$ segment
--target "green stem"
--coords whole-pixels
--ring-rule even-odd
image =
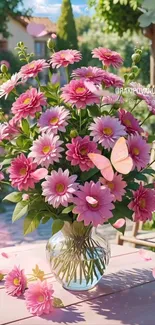
[[[66,72],[67,81],[69,84],[70,79],[69,72],[69,70],[67,66],[65,70]]]
[[[130,112],[134,112],[133,111],[139,104],[142,100],[138,100],[133,107]]]
[[[140,125],[141,127],[144,123],[151,115],[152,115],[149,111],[149,114],[147,116]]]

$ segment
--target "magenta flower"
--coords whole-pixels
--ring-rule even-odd
[[[102,81],[107,88],[112,87],[116,87],[120,88],[123,87],[124,83],[123,79],[116,75],[107,71],[104,71],[104,76],[102,80]]]
[[[100,185],[100,181],[95,184],[92,180],[90,183],[86,182],[83,186],[79,185],[79,189],[75,194],[76,196],[73,201],[75,205],[73,209],[73,213],[78,214],[78,216],[77,220],[80,221],[84,221],[85,226],[86,226],[92,223],[93,226],[96,227],[100,224],[102,224],[107,221],[107,220],[113,216],[111,210],[114,209],[114,205],[112,204],[113,198],[113,196],[108,188]]]
[[[122,65],[123,61],[123,59],[120,54],[114,51],[111,51],[110,49],[99,47],[100,48],[96,48],[92,51],[93,57],[94,58],[98,58],[101,62],[102,60],[103,65],[110,67],[109,66],[111,65],[116,68],[118,68]]]
[[[77,164],[82,171],[87,171],[92,168],[94,167],[94,165],[88,156],[88,153],[100,153],[100,152],[97,148],[97,146],[95,142],[91,141],[89,136],[84,136],[86,137],[82,138],[79,136],[77,137],[72,139],[72,143],[67,144],[66,146],[69,150],[66,152],[67,160],[70,161],[71,161],[71,165],[76,166]]]
[[[17,296],[17,297],[21,296],[24,292],[26,288],[27,284],[27,279],[24,273],[24,270],[20,270],[20,268],[16,266],[14,266],[13,270],[6,275],[5,282],[5,287],[8,294],[12,296]]]
[[[124,181],[123,180],[122,175],[120,174],[115,173],[113,180],[111,182],[106,180],[102,177],[100,179],[101,184],[108,186],[109,190],[110,188],[111,195],[112,193],[114,197],[113,201],[115,202],[116,201],[120,201],[121,203],[122,199],[122,198],[126,192],[124,189],[127,185],[128,184]]]
[[[103,98],[102,103],[103,101],[103,104],[107,105],[122,104],[124,102],[123,97],[120,96],[116,94],[110,94],[104,97]]]
[[[34,188],[34,184],[38,182],[42,179],[47,175],[47,170],[43,168],[37,169],[37,163],[36,165],[32,159],[33,158],[27,158],[22,152],[22,154],[12,160],[11,165],[8,169],[10,176],[11,185],[14,187],[17,187],[19,191],[26,190],[30,188]]]
[[[43,113],[42,114],[38,122],[39,125],[42,132],[46,132],[49,134],[53,133],[56,134],[57,134],[58,131],[64,132],[66,131],[66,127],[68,124],[67,122],[70,117],[69,112],[69,111],[62,106],[55,106],[57,107],[52,107],[52,108],[47,110]]]
[[[69,176],[69,171],[68,169],[64,171],[60,168],[59,167],[58,172],[54,171],[51,172],[51,175],[46,177],[46,182],[45,180],[42,184],[43,193],[42,193],[45,197],[45,201],[46,201],[55,208],[57,208],[61,205],[67,207],[69,202],[73,202],[73,195],[77,189],[77,183],[75,183],[76,179],[77,179],[77,175],[75,175]]]
[[[37,76],[39,72],[40,72],[44,71],[42,70],[49,67],[49,64],[45,61],[47,60],[42,59],[36,60],[35,60],[21,67],[20,71],[22,78],[22,79],[27,80],[28,78],[32,78]]]
[[[137,191],[133,192],[133,199],[128,206],[129,208],[130,209],[134,211],[134,213],[133,217],[135,222],[137,221],[141,221],[145,222],[148,220],[152,220],[152,214],[155,210],[155,193],[154,189],[151,189],[143,187],[141,183]]]
[[[47,281],[42,281],[42,283],[39,279],[36,283],[30,284],[24,295],[26,301],[26,305],[29,312],[32,314],[37,316],[41,316],[43,314],[49,314],[53,309],[52,305],[53,299],[53,295],[54,291],[52,288],[51,284],[46,282]]]
[[[71,50],[67,49],[69,50],[62,50],[58,52],[56,52],[51,56],[50,63],[52,64],[52,68],[55,68],[66,67],[70,64],[74,64],[75,62],[79,62],[81,60],[82,56],[80,52],[76,50]]]
[[[140,135],[143,131],[143,130],[140,126],[138,120],[129,112],[123,109],[120,109],[119,112],[119,118],[121,122],[121,124],[125,126],[126,130],[126,132],[130,134],[134,134],[139,133]]]
[[[99,97],[90,92],[84,83],[84,80],[71,80],[69,84],[65,85],[62,89],[62,94],[61,96],[64,101],[70,103],[73,107],[74,105],[79,109],[83,109],[88,105],[99,104],[100,100]]]
[[[121,125],[120,121],[117,118],[113,117],[107,116],[105,117],[100,117],[94,118],[94,123],[91,124],[89,128],[91,131],[90,135],[92,136],[94,141],[99,143],[105,148],[109,150],[109,149],[113,147],[115,143],[118,139],[120,137],[126,135],[125,128],[125,127]]]
[[[89,66],[90,67],[85,67],[79,68],[73,71],[72,76],[75,79],[82,79],[86,81],[90,81],[96,84],[100,84],[103,81],[104,77],[104,70],[103,70],[100,68]]]
[[[145,139],[144,139],[139,135],[134,135],[130,136],[129,136],[127,141],[129,152],[130,155],[133,160],[133,169],[136,167],[139,172],[141,169],[146,167],[150,160],[150,145],[148,144],[147,143]]]
[[[42,110],[42,106],[47,104],[46,100],[43,93],[41,92],[37,92],[37,89],[33,88],[31,88],[31,89],[20,95],[18,99],[14,102],[11,109],[13,114],[15,114],[15,115],[14,119],[17,121],[23,118],[25,118],[30,117],[28,116],[35,117],[35,112],[39,112]]]
[[[29,157],[33,157],[34,158],[34,162],[38,165],[44,166],[48,169],[49,165],[54,163],[55,162],[59,162],[59,159],[62,157],[60,153],[64,150],[61,146],[60,148],[60,146],[63,142],[59,140],[59,136],[54,136],[54,134],[49,135],[44,133],[43,132],[42,136],[39,136],[38,139],[33,142],[33,146],[31,147],[31,151],[29,155]]]
[[[1,99],[4,95],[6,100],[6,98],[7,98],[9,94],[19,83],[18,81],[21,79],[21,75],[20,73],[16,73],[12,75],[10,80],[7,81],[1,85],[0,86],[0,97]]]
[[[155,96],[153,94],[149,94],[145,99],[146,104],[147,104],[150,111],[154,116],[155,114]]]

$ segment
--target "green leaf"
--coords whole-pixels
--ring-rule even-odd
[[[61,308],[65,306],[64,305],[61,299],[59,298],[54,297],[53,300],[53,307],[57,308]]]
[[[62,214],[67,214],[73,210],[74,206],[75,205],[72,205],[66,208],[62,211]]]
[[[20,201],[21,201],[22,197],[22,193],[18,192],[13,192],[9,194],[2,200],[7,200],[11,202],[16,203]]]
[[[21,121],[22,126],[22,130],[23,130],[25,134],[29,136],[30,134],[30,129],[28,121],[26,119],[22,119],[22,123]]]
[[[148,138],[147,142],[149,143],[153,143],[151,142],[155,141],[155,135],[149,135]]]
[[[72,222],[72,218],[67,214],[59,214],[58,217],[58,219],[62,219],[60,220],[65,221]],[[57,220],[56,218],[55,220]]]
[[[135,190],[137,190],[139,188],[139,184],[134,182],[130,182],[132,183],[128,183],[128,189]]]
[[[31,211],[26,217],[24,221],[24,236],[27,235],[32,232],[39,226],[41,218],[42,218],[42,214],[41,213],[35,214],[35,213]]]
[[[147,177],[141,173],[138,173],[135,177],[135,179],[143,181],[147,183],[148,181]]]
[[[81,177],[80,177],[82,181],[85,181],[91,178],[96,174],[100,172],[99,171],[97,168],[92,168],[94,169],[91,169],[87,172],[85,172],[81,173]]]
[[[143,174],[150,175],[150,176],[154,176],[155,174],[155,170],[151,168],[149,168],[144,170],[143,169]]]
[[[1,162],[1,166],[10,165],[10,164],[12,160],[13,159],[4,159],[2,163]]]
[[[16,221],[25,215],[28,211],[28,205],[26,201],[22,201],[17,203],[12,216],[12,222],[15,222]]]
[[[61,230],[64,225],[64,221],[63,221],[59,219],[56,220],[55,219],[52,225],[52,233],[53,235],[59,231]]]
[[[90,106],[88,109],[89,115],[92,117],[97,117],[101,115],[100,111],[98,106]]]

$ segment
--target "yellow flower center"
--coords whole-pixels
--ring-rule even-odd
[[[44,301],[44,297],[45,296],[41,295],[39,296],[38,297],[38,302],[43,302]]]
[[[76,93],[79,94],[83,93],[86,89],[83,87],[79,87],[76,89]]]
[[[93,76],[92,72],[87,72],[86,75],[86,77],[93,77]]]
[[[111,136],[113,134],[113,130],[109,127],[105,127],[103,130],[103,134],[108,135],[106,136]]]
[[[133,154],[137,156],[140,154],[140,150],[139,149],[135,147],[134,149],[133,147]]]
[[[42,151],[44,154],[48,154],[50,152],[51,148],[50,146],[44,146],[42,150]]]
[[[114,186],[115,187],[113,182],[107,182],[107,184],[109,188],[109,189],[114,190]]]
[[[14,278],[13,283],[15,286],[19,286],[20,282],[21,281],[17,278]]]
[[[28,97],[28,98],[25,99],[23,103],[25,104],[29,104],[31,100],[32,99]]]
[[[104,55],[108,56],[106,57],[111,57],[112,55],[112,53],[107,51],[107,52],[104,53]]]
[[[35,67],[35,63],[30,63],[29,66],[29,68],[34,68]]]
[[[27,169],[23,167],[24,168],[21,168],[19,172],[21,176],[25,176],[27,172]]]
[[[139,204],[139,205],[143,210],[146,206],[146,201],[143,197],[143,199],[140,199]]]
[[[56,191],[59,193],[63,193],[65,188],[65,185],[61,183],[58,183],[56,186]]]
[[[124,123],[127,127],[131,127],[132,125],[130,120],[126,119],[125,121],[124,119]]]
[[[80,150],[80,154],[83,156],[87,154],[88,153],[88,149],[86,147],[82,147]]]
[[[61,53],[61,58],[65,58],[65,53]]]
[[[56,123],[60,120],[59,119],[58,117],[54,117],[50,119],[50,124],[54,124],[52,125],[58,124]]]

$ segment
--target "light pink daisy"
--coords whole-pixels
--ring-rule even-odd
[[[127,142],[129,153],[131,157],[133,160],[133,169],[136,167],[139,172],[141,169],[146,167],[150,160],[150,145],[148,144],[147,143],[145,139],[144,139],[139,135],[131,135],[130,137],[129,135]]]
[[[140,135],[143,131],[143,130],[140,126],[138,120],[129,112],[123,109],[120,109],[118,113],[119,114],[119,118],[121,122],[121,124],[125,126],[126,130],[126,132],[130,134],[134,134],[139,133]]]
[[[20,128],[17,122],[13,117],[10,121],[5,123],[4,126],[5,124],[5,129],[6,135],[5,139],[11,140],[12,139],[16,136],[21,132]],[[1,135],[0,137],[1,139]]]
[[[82,171],[87,171],[92,168],[94,167],[94,165],[88,156],[88,153],[100,153],[100,152],[97,148],[97,146],[95,142],[91,141],[89,136],[84,136],[86,137],[82,138],[79,136],[77,137],[72,139],[72,143],[67,144],[66,146],[69,150],[66,152],[67,160],[70,161],[71,161],[71,165],[76,166],[77,164]]]
[[[62,89],[62,94],[61,96],[64,101],[70,103],[73,107],[74,105],[79,109],[83,109],[88,105],[99,104],[100,100],[98,96],[94,95],[91,91],[87,90],[89,89],[85,86],[84,81],[85,80],[71,80],[69,84],[65,85]]]
[[[13,103],[11,110],[15,117],[14,116],[15,121],[17,121],[23,118],[30,117],[28,116],[35,117],[35,112],[39,112],[42,110],[42,106],[46,105],[47,103],[43,93],[41,92],[37,92],[37,89],[33,88],[31,88],[31,89],[20,95],[18,99]]]
[[[91,81],[96,84],[100,84],[104,78],[104,70],[100,68],[90,66],[88,67],[82,67],[77,69],[73,71],[72,76],[75,79],[84,79],[86,81]]]
[[[66,127],[68,124],[67,122],[70,117],[70,115],[69,110],[66,109],[62,106],[58,106],[54,107],[51,107],[51,109],[46,110],[41,116],[38,122],[39,126],[40,126],[41,132],[46,132],[46,130],[48,134],[52,134],[51,133],[57,134],[58,131],[64,132],[66,131]]]
[[[94,58],[98,58],[101,62],[102,60],[103,65],[110,67],[109,66],[111,65],[116,68],[119,68],[123,63],[123,59],[120,54],[114,51],[111,51],[110,49],[99,47],[100,48],[96,48],[92,51],[93,57]]]
[[[26,303],[27,308],[30,313],[36,316],[40,316],[43,314],[49,314],[53,309],[52,302],[53,304],[53,295],[54,291],[51,284],[46,282],[47,281],[42,281],[42,283],[39,279],[36,283],[29,284],[28,288],[25,293],[24,295]]]
[[[62,157],[60,153],[64,150],[62,147],[59,146],[64,142],[59,140],[59,136],[54,136],[54,134],[49,135],[44,133],[43,132],[42,136],[39,136],[38,139],[33,142],[33,146],[30,148],[31,152],[30,151],[29,157],[33,157],[34,158],[34,162],[38,165],[44,166],[48,169],[49,165],[54,164],[54,162],[59,162],[59,159]]]
[[[114,205],[112,203],[113,199],[113,195],[110,192],[109,188],[100,185],[100,182],[94,183],[92,180],[90,183],[86,182],[83,186],[79,185],[79,189],[75,194],[76,196],[73,201],[75,205],[73,209],[73,213],[78,214],[78,216],[77,220],[79,221],[83,221],[86,226],[92,223],[93,226],[96,227],[100,224],[102,224],[107,221],[107,220],[113,216],[111,210],[114,209]]]
[[[133,217],[135,222],[137,221],[141,221],[145,222],[148,220],[152,220],[152,214],[155,210],[155,193],[154,189],[151,189],[143,187],[141,183],[137,191],[133,192],[133,199],[128,206],[129,208],[130,209],[134,211],[134,213]]]
[[[155,95],[153,94],[149,94],[145,99],[146,104],[147,104],[150,111],[154,116],[155,114]]]
[[[67,49],[69,50],[62,50],[58,52],[56,52],[52,55],[50,59],[50,63],[52,64],[52,68],[55,68],[66,67],[70,64],[74,64],[75,62],[79,62],[81,60],[82,56],[80,52],[76,50],[71,50]]]
[[[37,166],[38,165],[33,162],[32,158],[28,158],[23,154],[22,154],[12,160],[11,165],[8,169],[10,176],[11,185],[16,188],[17,187],[19,191],[26,190],[30,188],[34,188],[35,184],[45,177],[47,174],[47,170],[43,168],[37,169],[36,170]]]
[[[7,123],[0,123],[0,141],[1,141],[8,138],[9,134],[8,135]]]
[[[94,123],[91,124],[89,128],[91,131],[90,135],[92,136],[94,141],[100,143],[104,148],[108,149],[112,148],[119,137],[126,135],[125,128],[125,127],[121,125],[120,121],[117,118],[113,117],[108,116],[104,117],[100,117],[94,118]]]
[[[6,100],[6,98],[7,98],[9,94],[19,83],[18,81],[21,79],[21,75],[20,73],[16,73],[12,75],[10,80],[7,81],[1,85],[0,86],[0,97],[1,99],[4,95]]]
[[[102,81],[107,88],[112,87],[116,87],[120,88],[123,87],[124,83],[123,79],[116,75],[107,71],[104,71],[104,76],[102,80]]]
[[[149,100],[150,96],[151,96],[150,89],[142,86],[140,83],[135,82],[131,82],[130,85],[132,89],[134,94],[138,96],[137,97],[141,99],[141,100],[145,100],[145,101]]]
[[[104,97],[103,98],[102,103],[103,101],[103,104],[107,105],[122,104],[124,101],[122,96],[115,94],[110,94]]]
[[[57,208],[61,205],[67,207],[69,202],[73,202],[73,195],[77,189],[78,184],[74,182],[77,180],[77,175],[75,175],[69,176],[69,170],[67,169],[64,171],[60,168],[59,167],[58,172],[54,171],[51,172],[51,175],[46,177],[46,182],[45,180],[42,184],[43,193],[42,193],[45,197],[45,201],[46,201],[55,208]]]
[[[36,60],[35,60],[21,67],[20,71],[22,78],[22,79],[27,80],[28,78],[32,78],[37,76],[39,72],[40,72],[44,71],[42,70],[49,67],[49,64],[45,61],[47,60],[42,59]]]
[[[111,194],[115,195],[114,196],[114,201],[113,199],[114,203],[116,201],[120,201],[121,203],[122,199],[122,198],[126,192],[124,189],[127,185],[128,184],[124,181],[123,180],[122,175],[120,174],[115,173],[114,176],[113,180],[111,182],[101,177],[100,180],[100,182],[104,185],[108,186],[108,187],[110,190]]]
[[[20,270],[20,268],[16,266],[14,266],[13,270],[8,273],[5,279],[5,287],[8,294],[12,296],[17,296],[17,297],[21,296],[24,292],[26,288],[27,284],[27,279],[24,273],[24,270]]]

